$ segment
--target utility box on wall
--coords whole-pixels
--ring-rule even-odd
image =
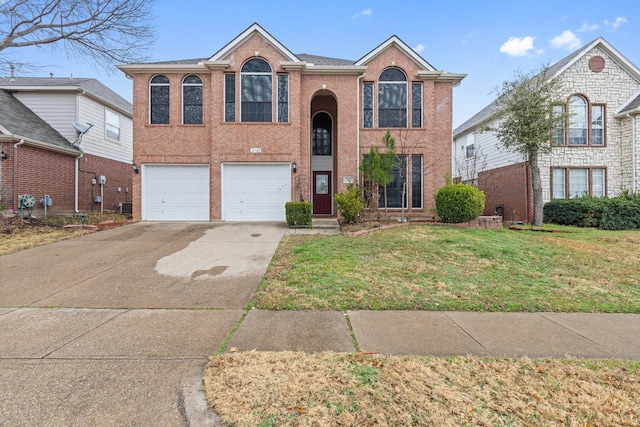
[[[102,175],[100,175],[97,180],[98,184],[102,185],[106,184],[106,176]]]

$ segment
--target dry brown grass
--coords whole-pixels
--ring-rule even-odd
[[[69,230],[60,228],[42,227],[35,227],[15,228],[11,230],[0,231],[0,256],[20,251],[26,249],[76,237],[87,233],[87,231],[77,230]]]
[[[470,357],[446,359],[334,353],[262,352],[225,354],[211,358],[204,376],[206,392],[209,402],[225,423],[231,426],[423,426],[427,425],[440,426],[636,426],[640,424],[640,362],[604,361],[505,359],[499,360]]]

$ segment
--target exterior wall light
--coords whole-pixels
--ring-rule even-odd
[[[292,163],[292,172],[295,173],[297,172],[297,164],[295,160]]]
[[[3,151],[1,151],[0,154],[0,160],[3,161],[7,160],[7,154]]]
[[[132,167],[135,174],[138,174],[139,172],[139,170],[135,162],[132,162]]]

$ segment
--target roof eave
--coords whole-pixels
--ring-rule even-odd
[[[28,145],[46,149],[52,151],[70,155],[77,156],[83,153],[81,149],[69,147],[70,148],[59,146],[45,142],[36,140],[24,136],[13,134],[8,135],[0,135],[0,142],[16,143],[24,140],[24,145]]]
[[[468,74],[450,73],[443,71],[439,71],[421,70],[417,72],[417,78],[422,80],[426,80],[447,81],[455,83],[460,83]]]
[[[178,72],[196,72],[206,70],[208,66],[203,61],[195,64],[130,64],[117,66],[122,72],[129,76],[134,74],[147,73]]]
[[[303,69],[302,73],[305,74],[346,75],[360,75],[366,73],[367,67],[365,66],[343,66],[321,65],[317,65],[309,64]]]

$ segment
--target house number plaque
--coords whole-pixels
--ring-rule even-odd
[[[260,153],[262,152],[261,148],[251,148],[250,151],[250,153]]]

